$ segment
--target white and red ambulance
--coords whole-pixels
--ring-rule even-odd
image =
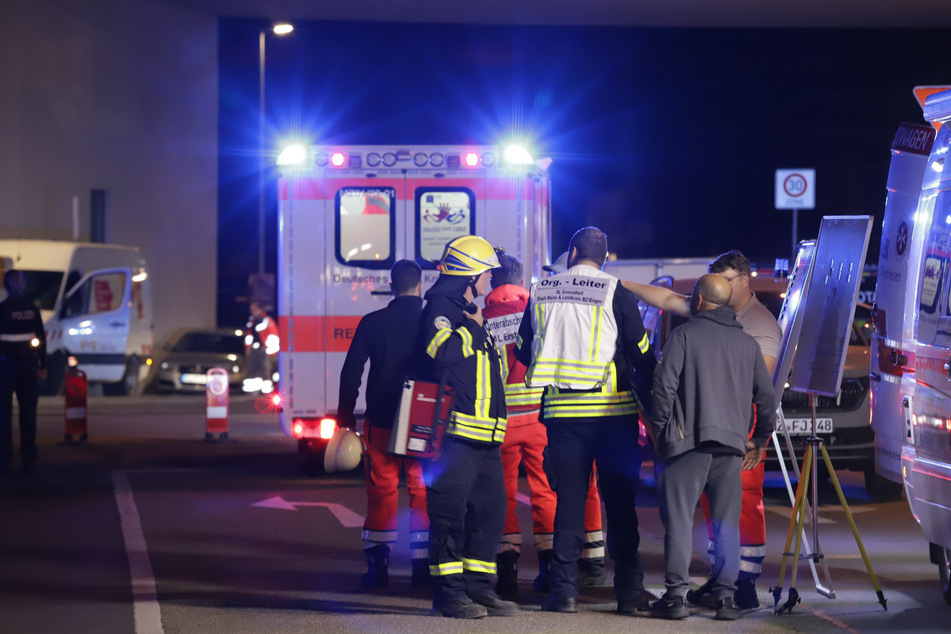
[[[541,267],[549,262],[550,200],[549,159],[535,160],[520,146],[297,146],[286,148],[280,156],[278,306],[281,346],[279,357],[281,424],[287,433],[297,438],[306,464],[322,464],[322,455],[335,428],[340,369],[360,318],[390,302],[389,270],[397,259],[414,259],[423,269],[424,292],[437,278],[436,264],[447,242],[461,235],[477,234],[523,261],[527,283],[541,276]],[[357,412],[365,408],[362,393]]]

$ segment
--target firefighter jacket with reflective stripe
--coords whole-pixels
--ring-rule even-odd
[[[404,380],[408,373],[412,357],[414,341],[413,333],[418,329],[422,312],[422,297],[408,295],[394,298],[385,308],[367,314],[359,322],[347,353],[340,375],[339,396],[337,414],[341,425],[354,428],[356,423],[354,414],[366,361],[370,361],[366,390],[366,419],[369,424],[383,428],[392,428],[402,393]]]
[[[650,406],[650,387],[656,362],[633,294],[618,283],[618,279],[588,265],[577,265],[563,273],[543,280],[534,285],[520,328],[516,348],[516,357],[527,365],[526,384],[533,387],[544,387],[543,412],[545,419],[635,415],[638,409],[638,396],[646,408]]]
[[[46,339],[40,311],[33,302],[26,298],[18,296],[10,296],[0,304],[0,357],[19,363],[35,364],[38,369],[45,368],[46,354]]]
[[[495,288],[486,296],[484,314],[487,327],[500,351],[504,350],[505,360],[504,370],[506,407],[510,417],[510,424],[515,424],[516,420],[523,423],[538,420],[525,415],[539,412],[543,388],[530,388],[525,385],[526,366],[517,360],[514,353],[515,343],[523,313],[528,303],[529,291],[519,286],[507,284]]]
[[[414,372],[417,379],[438,383],[445,372],[446,382],[453,392],[453,401],[450,423],[446,433],[478,443],[500,444],[504,438],[507,416],[502,375],[502,358],[487,330],[463,311],[468,302],[462,297],[468,284],[468,277],[441,276],[427,294],[416,343]]]

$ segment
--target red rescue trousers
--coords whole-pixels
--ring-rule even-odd
[[[429,521],[426,504],[426,489],[419,461],[400,458],[387,454],[392,430],[367,424],[364,431],[367,443],[366,458],[366,470],[367,476],[366,489],[368,501],[366,518],[362,535],[364,550],[380,544],[392,545],[397,539],[398,513],[398,490],[401,468],[405,468],[410,510],[410,539],[411,559],[429,559]]]
[[[523,463],[530,492],[535,546],[538,552],[553,549],[554,520],[557,497],[550,487],[543,466],[543,453],[547,443],[547,432],[545,426],[538,421],[538,412],[510,416],[501,450],[507,500],[507,508],[504,534],[498,552],[520,551],[522,540],[518,519],[516,514],[519,464]],[[595,558],[604,556],[600,495],[597,488],[596,470],[592,471],[585,511],[585,523],[586,541],[583,558]]]

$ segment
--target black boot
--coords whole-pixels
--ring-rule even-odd
[[[543,592],[550,592],[550,567],[553,557],[553,549],[538,551],[539,568],[539,572],[534,581],[534,587],[536,591]]]
[[[514,550],[509,550],[501,552],[497,556],[497,572],[498,578],[496,586],[496,592],[503,597],[512,597],[517,596],[518,592],[517,578],[518,574],[517,561],[519,557],[519,552]]]
[[[755,579],[739,579],[736,583],[736,589],[734,597],[734,603],[736,607],[742,610],[747,610],[759,608],[760,606],[755,586]]]
[[[578,587],[581,588],[603,586],[606,582],[604,557],[586,559],[583,558],[579,560],[579,574]]]
[[[367,573],[363,575],[361,582],[361,586],[367,588],[386,588],[388,585],[388,557],[391,549],[385,544],[379,544],[364,551],[366,556],[368,569]]]
[[[411,586],[415,588],[429,588],[431,580],[429,566],[428,558],[424,559],[413,559],[411,562],[412,569]]]

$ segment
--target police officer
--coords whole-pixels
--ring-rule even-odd
[[[504,525],[506,500],[500,451],[507,427],[501,357],[486,329],[481,309],[472,302],[486,291],[490,270],[500,265],[494,248],[480,236],[461,236],[448,243],[442,256],[440,277],[428,292],[416,344],[415,378],[435,382],[445,381],[453,393],[450,421],[437,459],[424,464],[430,525],[430,569],[433,591],[433,614],[456,618],[480,618],[487,615],[510,616],[518,612],[518,605],[501,599],[495,594],[496,555]]]
[[[644,386],[650,383],[656,363],[633,294],[621,287],[616,278],[601,271],[607,255],[607,236],[595,227],[582,228],[571,238],[567,271],[534,284],[520,328],[515,355],[528,366],[526,385],[545,388],[542,405],[549,440],[546,466],[558,497],[554,528],[554,557],[551,567],[551,593],[542,606],[543,611],[578,612],[578,563],[585,542],[584,510],[593,461],[597,463],[609,529],[607,536],[608,553],[615,562],[614,590],[618,601],[617,612],[627,614],[650,608],[643,584],[643,561],[638,551],[639,539],[635,500],[641,460],[637,422],[638,400],[631,387],[631,379]]]
[[[391,547],[396,541],[398,518],[398,489],[401,467],[405,468],[410,508],[412,586],[427,586],[429,582],[428,521],[426,510],[426,493],[420,462],[387,455],[389,442],[404,380],[407,375],[412,357],[414,338],[406,335],[418,330],[422,307],[420,266],[411,260],[399,260],[392,266],[390,287],[395,297],[385,308],[365,315],[358,325],[341,370],[338,406],[338,420],[342,426],[354,428],[356,424],[354,412],[366,361],[370,361],[366,392],[366,411],[364,433],[367,445],[366,459],[368,510],[362,537],[368,568],[360,583],[366,588],[381,588],[388,586],[388,564]]]
[[[40,312],[33,302],[25,297],[26,280],[22,273],[16,270],[9,270],[4,274],[3,283],[8,296],[0,305],[0,472],[5,471],[12,459],[12,400],[15,392],[19,408],[20,446],[23,472],[31,472],[37,457],[36,440],[36,421],[38,397],[37,385],[39,379],[46,379],[45,358],[45,334]]]

